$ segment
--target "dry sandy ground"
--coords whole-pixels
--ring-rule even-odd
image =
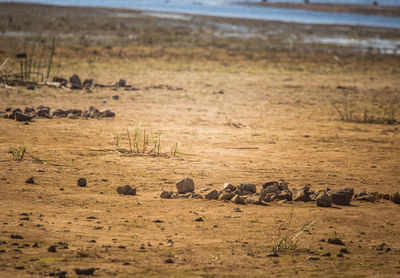
[[[42,277],[58,271],[67,271],[67,277],[76,277],[73,269],[79,267],[95,267],[95,276],[137,277],[290,277],[394,277],[400,274],[400,206],[384,199],[375,203],[353,202],[349,207],[319,208],[312,202],[271,203],[267,206],[239,205],[218,201],[194,200],[164,200],[159,197],[162,190],[175,190],[175,182],[185,177],[193,178],[197,190],[206,187],[218,189],[222,183],[256,183],[259,191],[263,182],[283,179],[295,188],[309,183],[313,189],[353,187],[357,191],[392,193],[400,189],[400,131],[398,125],[354,123],[342,122],[328,99],[343,100],[343,90],[349,93],[351,106],[374,115],[388,108],[390,102],[398,113],[399,81],[399,58],[394,56],[313,54],[292,52],[232,51],[213,47],[195,48],[164,47],[157,45],[103,47],[104,46],[57,46],[53,74],[68,78],[74,73],[104,84],[115,82],[121,78],[141,90],[127,91],[123,89],[95,88],[91,92],[41,87],[32,91],[22,87],[0,88],[0,108],[47,105],[53,108],[110,108],[117,116],[111,119],[74,120],[66,118],[38,119],[26,126],[9,119],[0,119],[0,242],[0,277]],[[121,137],[120,148],[130,149],[126,131],[130,127],[132,132],[140,122],[147,133],[161,134],[161,155],[131,155],[99,150],[115,149],[115,143],[110,134]],[[279,257],[269,257],[277,237],[289,230],[298,230],[315,219],[314,224],[301,236],[296,249],[278,252]],[[45,161],[41,163],[28,156],[21,162],[13,161],[9,149],[24,143],[30,154]],[[137,188],[137,196],[119,196],[115,188],[127,184]],[[1,59],[14,52],[14,42],[2,38]],[[338,256],[341,246],[327,244],[326,239],[340,237],[349,253]],[[84,188],[77,187],[77,179],[84,176],[89,184]],[[170,149],[178,141],[179,145],[177,156],[170,155]],[[36,184],[26,184],[25,179],[35,176]],[[12,234],[22,235],[23,239],[11,239]],[[57,253],[46,250],[56,244]],[[382,251],[376,246],[386,243]],[[203,217],[202,223],[194,220]],[[332,256],[320,256],[328,252]]]

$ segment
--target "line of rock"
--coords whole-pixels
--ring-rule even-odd
[[[383,194],[376,192],[371,193],[363,192],[354,195],[354,188],[332,189],[321,190],[315,191],[311,190],[309,186],[289,189],[289,183],[281,181],[282,182],[273,181],[264,183],[260,192],[257,192],[257,188],[256,184],[241,184],[237,186],[227,183],[221,186],[220,190],[208,188],[201,189],[200,193],[196,193],[194,182],[191,178],[185,178],[176,183],[177,192],[169,191],[163,191],[160,196],[162,199],[172,199],[185,198],[229,201],[238,204],[252,204],[265,205],[270,202],[277,201],[300,201],[305,202],[314,201],[318,207],[330,207],[334,204],[337,205],[348,206],[352,200],[370,202],[374,202],[380,199],[390,200],[396,204],[400,204],[400,193],[388,194]]]
[[[41,105],[36,108],[30,107],[25,107],[24,112],[19,108],[14,109],[10,107],[4,111],[0,111],[0,117],[8,119],[12,119],[21,122],[26,122],[30,121],[34,118],[47,118],[49,119],[55,117],[67,117],[70,119],[76,119],[80,117],[87,118],[96,118],[111,117],[115,117],[115,113],[107,109],[100,111],[96,108],[92,106],[89,107],[89,110],[73,109],[64,110],[62,109],[51,110],[51,108],[46,106]]]

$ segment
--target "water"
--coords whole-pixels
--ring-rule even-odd
[[[71,0],[67,1],[63,0],[11,0],[4,1],[0,0],[0,2],[17,2],[34,3],[51,4],[69,6],[92,6],[105,7],[124,8],[161,12],[178,13],[224,17],[248,19],[267,20],[312,24],[351,25],[393,28],[400,29],[400,18],[396,17],[387,17],[345,13],[337,13],[275,8],[271,7],[260,7],[240,5],[231,2],[236,0],[134,0]],[[347,3],[370,4],[372,0],[352,0],[348,1],[340,0],[316,0],[310,2],[333,3]],[[400,6],[400,1],[396,0],[378,0],[381,5],[391,5]],[[269,0],[272,2],[302,2],[302,0],[286,1]],[[251,0],[247,2],[261,2],[259,1]]]

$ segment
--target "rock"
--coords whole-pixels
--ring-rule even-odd
[[[45,106],[41,105],[38,107],[37,107],[36,111],[37,111],[36,113],[38,117],[49,118],[51,118],[50,113],[50,107]]]
[[[102,110],[100,113],[101,116],[104,117],[115,117],[115,113],[109,110],[110,109],[104,109],[106,110]]]
[[[271,202],[274,200],[272,199],[276,199],[277,198],[273,198],[278,194],[272,193],[266,193],[263,198],[263,201],[266,202]]]
[[[390,197],[390,199],[393,203],[397,204],[400,204],[400,193],[398,192],[393,193]]]
[[[323,254],[320,256],[329,257],[331,256],[331,254],[332,253],[328,252]]]
[[[136,188],[134,188],[129,185],[124,185],[126,186],[119,186],[117,189],[117,193],[123,195],[136,195]]]
[[[193,199],[203,199],[203,196],[200,194],[194,192],[192,193],[191,194],[190,198]]]
[[[213,190],[209,192],[204,196],[205,199],[212,200],[217,200],[219,196],[219,194],[217,190]]]
[[[338,238],[329,238],[328,241],[329,244],[340,245],[344,246],[345,244]]]
[[[93,275],[95,271],[95,268],[75,268],[74,270],[77,275]]]
[[[228,200],[228,201],[232,199],[235,195],[234,193],[228,192],[222,192],[219,196],[219,198],[217,199],[222,200]]]
[[[249,196],[243,201],[247,204],[255,204],[260,205],[258,204],[263,204],[262,199],[263,198],[259,195],[251,195]]]
[[[82,115],[83,111],[80,109],[70,109],[69,111],[68,109],[68,114],[70,113],[74,115],[77,115],[78,117]]]
[[[268,254],[265,256],[270,257],[279,257],[279,254],[274,252]]]
[[[324,192],[317,196],[316,201],[317,206],[322,207],[331,207],[332,205],[332,200],[330,196]]]
[[[183,194],[189,192],[194,192],[195,188],[193,180],[190,178],[185,178],[180,181],[176,183],[176,187],[178,191],[178,193]]]
[[[270,187],[270,186],[274,186],[278,187],[279,183],[276,181],[270,181],[272,182],[267,182],[262,185],[262,186],[264,189]]]
[[[11,234],[10,238],[13,239],[24,239],[24,237],[20,235],[16,234]]]
[[[71,78],[70,76],[69,82],[71,83],[71,87],[69,88],[74,89],[82,89],[82,84],[81,80],[77,74],[74,74]]]
[[[121,78],[118,82],[118,86],[121,87],[126,87],[126,80],[122,79]]]
[[[314,261],[320,260],[320,258],[316,256],[310,256],[306,259]]]
[[[194,221],[198,222],[202,222],[205,220],[201,217],[196,218]]]
[[[171,258],[164,260],[164,263],[171,264],[175,263],[174,262]]]
[[[94,80],[92,79],[85,79],[83,83],[83,88],[88,89],[92,87],[93,85]]]
[[[30,114],[35,113],[35,109],[32,107],[25,107],[24,112],[26,114]]]
[[[356,197],[354,200],[359,201],[369,202],[373,203],[377,201],[377,196],[372,195],[368,194],[366,195],[364,195]]]
[[[278,189],[282,191],[286,190],[289,190],[289,183],[287,182],[280,182],[278,188],[280,188]]]
[[[172,194],[173,196],[173,191],[163,191],[160,195],[160,197],[164,199],[168,199],[171,198]]]
[[[277,193],[275,194],[279,193],[280,190],[279,189],[278,185],[271,185],[265,188],[261,191],[261,194],[273,193]]]
[[[350,202],[354,194],[354,189],[352,188],[347,188],[343,189],[336,189],[328,191],[327,193],[332,199],[332,203],[339,205],[350,205]]]
[[[234,192],[236,189],[237,188],[233,185],[228,183],[223,183],[225,184],[221,186],[221,189],[224,191]]]
[[[301,201],[306,202],[311,200],[309,196],[309,187],[304,187],[299,189],[293,188],[292,190],[293,194],[292,197],[293,201]]]
[[[345,254],[349,254],[349,250],[348,252],[347,248],[342,248],[338,251],[341,253]]]
[[[100,114],[99,110],[92,106],[91,107],[90,105],[89,110],[83,112],[83,117],[88,118],[95,118],[100,116]]]
[[[57,252],[56,247],[55,245],[51,245],[51,246],[47,248],[48,253],[49,252],[53,252],[51,253]]]
[[[49,273],[49,276],[61,278],[66,278],[67,271],[57,271]]]
[[[55,109],[57,110],[53,111],[51,115],[52,115],[53,118],[55,116],[60,117],[67,117],[68,113],[68,111],[65,111],[61,109]]]
[[[78,116],[73,114],[69,114],[68,118],[71,119],[78,119]]]
[[[257,193],[256,186],[255,184],[240,184],[237,188],[238,190],[245,191],[253,193]]]
[[[281,200],[292,201],[292,194],[291,192],[283,191],[278,194],[274,194],[276,195],[271,199],[277,200]]]
[[[120,98],[120,96],[119,95],[116,95],[112,96],[112,99],[117,100],[121,99]]]
[[[87,186],[87,182],[85,178],[79,178],[77,182],[77,185],[80,187],[85,187]]]
[[[236,195],[230,200],[234,203],[237,204],[244,204],[244,198],[242,196]]]
[[[238,207],[235,208],[231,211],[236,212],[240,212],[238,213],[244,212]]]
[[[35,179],[32,175],[32,177],[27,178],[25,182],[25,183],[30,184],[35,184]]]
[[[51,80],[54,82],[60,83],[61,86],[66,87],[68,82],[65,78],[59,77],[55,77]]]
[[[392,199],[391,198],[390,194],[382,194],[382,199],[388,200]]]

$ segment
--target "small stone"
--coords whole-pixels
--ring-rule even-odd
[[[231,211],[236,212],[240,212],[238,213],[243,212],[239,207],[238,207],[235,208]]]
[[[293,195],[292,194],[293,201],[301,201],[306,202],[311,200],[309,194],[309,187],[305,187],[298,189],[294,188],[292,189]]]
[[[238,190],[245,191],[253,193],[257,193],[256,186],[255,184],[240,184],[237,188]]]
[[[35,179],[32,175],[32,177],[27,178],[25,182],[25,183],[30,184],[35,184]]]
[[[118,86],[121,87],[126,87],[126,80],[122,79],[121,78],[118,82]]]
[[[101,116],[104,117],[115,117],[115,113],[109,110],[110,109],[104,109],[106,110],[102,110],[100,113]]]
[[[244,204],[244,197],[237,195],[231,199],[232,202],[236,204]]]
[[[173,191],[163,191],[160,195],[160,197],[164,199],[168,199],[171,198],[171,197],[173,193]]]
[[[205,220],[201,217],[199,217],[194,220],[197,222],[202,222]]]
[[[87,185],[87,183],[86,178],[79,178],[77,182],[77,185],[80,187],[86,187]]]
[[[235,195],[234,193],[228,192],[222,192],[219,196],[219,198],[217,199],[222,200],[226,200],[228,201],[232,199]]]
[[[71,89],[82,89],[82,84],[81,80],[77,74],[74,74],[69,80],[71,84]]]
[[[341,248],[339,252],[345,254],[349,254],[349,250],[348,252],[347,248]]]
[[[377,197],[373,195],[368,194],[366,195],[359,196],[354,199],[357,201],[361,201],[373,203],[376,202],[377,198]]]
[[[329,257],[331,256],[331,254],[332,253],[328,252],[323,254],[320,256]]]
[[[262,185],[262,186],[264,189],[270,187],[270,186],[274,186],[278,187],[279,183],[276,181],[270,181],[272,182],[267,182]]]
[[[398,192],[393,193],[390,197],[390,199],[393,203],[397,204],[400,204],[400,193]]]
[[[32,120],[33,116],[28,115],[23,113],[18,112],[16,113],[15,114],[15,120],[19,122],[28,122]]]
[[[310,256],[306,259],[314,261],[320,260],[320,258],[315,256]]]
[[[17,234],[11,234],[10,238],[13,239],[24,239],[24,237]]]
[[[121,99],[120,98],[120,96],[119,95],[116,95],[112,96],[112,99],[117,100]]]
[[[247,204],[256,204],[258,205],[263,204],[262,199],[262,197],[258,195],[251,195],[247,197],[244,202]]]
[[[347,188],[343,189],[336,189],[328,191],[327,193],[332,199],[332,203],[339,205],[350,205],[350,202],[354,194],[354,189],[352,188]]]
[[[279,254],[274,252],[268,254],[265,256],[270,257],[279,257]]]
[[[180,181],[176,183],[176,187],[178,191],[178,193],[182,194],[190,192],[194,192],[195,188],[193,180],[190,178],[185,178]]]
[[[316,202],[317,206],[322,207],[331,207],[332,205],[332,201],[331,197],[327,194],[323,192],[316,198]]]
[[[278,199],[273,197],[277,196],[277,194],[275,193],[266,193],[263,198],[263,201],[266,202],[271,202],[275,199]],[[262,192],[261,195],[263,195]]]
[[[171,264],[175,262],[170,258],[168,260],[167,258],[164,262],[168,264]]]
[[[136,188],[134,188],[129,185],[124,185],[126,186],[119,186],[117,189],[117,193],[123,195],[136,195]]]
[[[338,238],[329,238],[328,241],[329,244],[340,245],[344,245],[342,246],[346,245]]]
[[[95,271],[95,268],[75,268],[74,270],[77,275],[93,275]]]
[[[275,194],[279,193],[280,189],[279,191],[278,185],[271,185],[265,188],[261,191],[261,194],[273,193],[277,193]]]
[[[205,199],[212,200],[217,200],[219,196],[219,194],[217,190],[213,190],[209,192],[204,196]]]
[[[48,247],[47,251],[50,252],[54,252],[52,253],[57,252],[56,247],[55,245],[50,245],[52,246]]]
[[[345,256],[341,253],[340,253],[335,256],[337,257],[343,257]]]
[[[237,188],[233,185],[228,183],[223,183],[225,184],[221,186],[221,189],[224,191],[234,192],[236,189]]]

